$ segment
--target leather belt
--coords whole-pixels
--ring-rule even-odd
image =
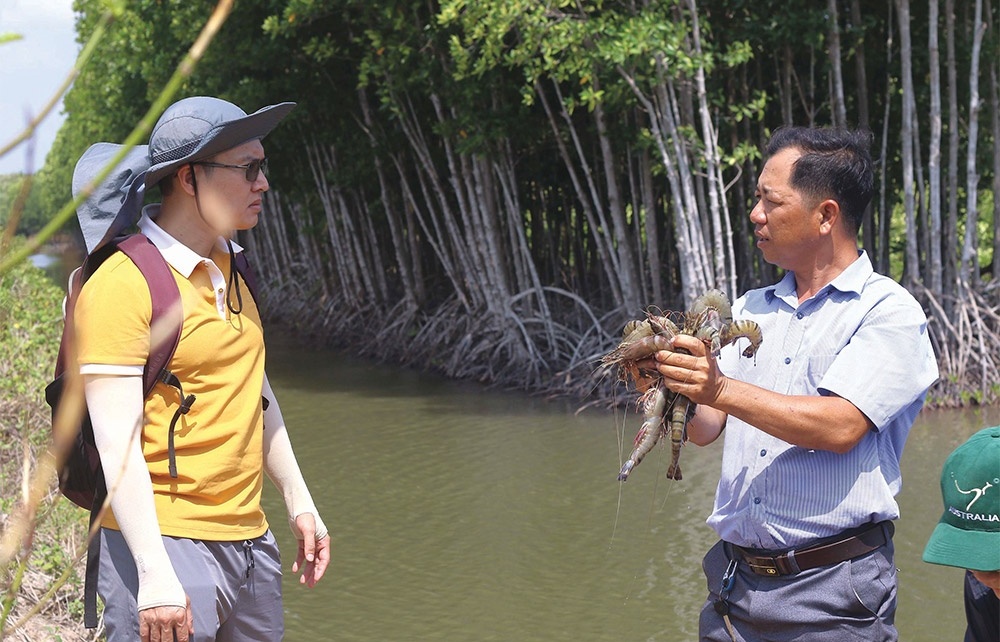
[[[774,577],[791,575],[814,568],[832,565],[864,555],[884,545],[893,536],[894,526],[891,521],[882,521],[855,534],[800,549],[777,553],[729,545],[736,556],[746,563],[754,574]]]

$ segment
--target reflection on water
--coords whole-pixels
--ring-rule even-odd
[[[36,268],[45,269],[49,268],[59,262],[59,258],[46,254],[34,254],[29,257],[29,259]]]
[[[614,479],[639,423],[636,417],[594,411],[575,415],[572,406],[358,362],[333,353],[279,347],[270,344],[268,370],[308,482],[333,536],[333,561],[327,577],[313,591],[302,588],[290,574],[285,576],[286,640],[442,641],[495,640],[639,640],[677,642],[697,639],[697,614],[707,593],[699,562],[715,536],[703,521],[710,510],[721,456],[721,443],[704,449],[688,445],[681,454],[686,478],[680,483],[664,479],[670,448],[657,448],[622,486]],[[923,564],[919,555],[940,513],[939,470],[949,452],[981,426],[997,422],[997,413],[936,412],[923,415],[912,433],[903,461],[904,479],[896,541],[900,583],[898,625],[902,640],[960,639],[963,626],[961,570]],[[295,551],[280,500],[269,484],[264,498],[289,569]],[[626,445],[620,446],[623,419]]]
[[[28,258],[34,267],[44,270],[58,287],[65,289],[71,272],[82,263],[84,257],[82,251],[73,244],[60,245],[60,252],[53,251],[41,252],[32,255]]]

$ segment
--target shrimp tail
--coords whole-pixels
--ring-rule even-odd
[[[666,478],[679,481],[683,479],[679,463],[681,447],[686,440],[686,426],[690,411],[695,407],[684,395],[677,395],[671,416],[670,425],[670,435],[672,455],[672,459],[666,473]]]

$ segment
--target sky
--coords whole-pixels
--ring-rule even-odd
[[[75,40],[72,0],[0,0],[0,34],[15,33],[24,36],[21,40],[0,44],[0,147],[4,147],[23,131],[27,122],[38,115],[58,89],[72,68],[79,50]],[[29,146],[27,141],[0,158],[0,174],[22,172],[29,168],[36,172],[43,164],[45,157],[64,119],[61,102],[35,132],[33,154],[28,157]]]

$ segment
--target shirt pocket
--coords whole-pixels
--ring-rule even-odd
[[[827,355],[815,355],[808,357],[806,368],[805,379],[807,383],[809,393],[816,393],[826,373],[837,357],[836,353]]]

